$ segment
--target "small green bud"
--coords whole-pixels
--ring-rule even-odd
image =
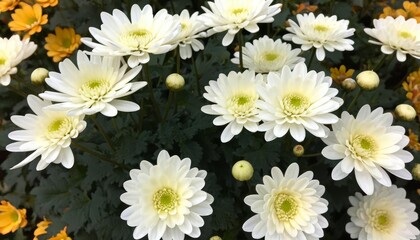
[[[31,82],[36,85],[40,85],[44,83],[46,78],[48,77],[49,71],[47,69],[43,68],[36,68],[31,74]]]
[[[244,160],[240,160],[233,165],[232,170],[232,174],[235,179],[239,181],[247,181],[251,179],[253,175],[254,170],[253,167],[248,161]]]
[[[182,75],[175,73],[171,73],[166,79],[166,85],[169,90],[174,91],[178,91],[182,89],[184,87],[185,83],[184,77]]]
[[[363,89],[366,90],[372,90],[378,87],[380,81],[379,77],[376,72],[370,70],[366,70],[358,74],[356,77],[357,84]]]

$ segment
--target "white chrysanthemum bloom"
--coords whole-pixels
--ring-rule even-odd
[[[184,9],[180,15],[174,15],[174,17],[181,25],[181,30],[173,41],[178,45],[179,49],[180,57],[183,59],[187,59],[192,57],[192,51],[197,52],[204,49],[204,45],[196,38],[201,38],[206,37],[206,33],[204,31],[208,28],[200,21],[201,17],[198,14],[198,12],[193,13],[190,17],[188,10]]]
[[[77,68],[68,58],[59,64],[60,73],[54,72],[50,72],[46,82],[49,86],[59,92],[47,91],[39,95],[43,98],[51,101],[60,102],[48,107],[50,110],[67,110],[69,115],[79,115],[84,114],[91,115],[99,112],[106,116],[111,117],[116,116],[118,111],[127,112],[131,112],[139,110],[140,106],[133,102],[119,99],[135,92],[146,85],[147,83],[143,81],[137,82],[129,82],[139,74],[141,66],[136,67],[127,72],[127,65],[123,63],[121,67],[121,57],[112,57],[90,56],[90,58],[80,50],[77,54]]]
[[[313,180],[313,171],[308,171],[299,176],[299,167],[297,163],[292,163],[283,175],[282,171],[277,167],[272,168],[271,173],[272,176],[263,176],[263,184],[258,184],[256,187],[257,194],[247,196],[244,200],[246,204],[250,206],[255,215],[246,221],[243,225],[243,230],[247,232],[252,232],[253,239],[259,239],[265,237],[265,239],[287,239],[312,240],[321,238],[324,234],[322,229],[328,227],[328,222],[321,214],[327,212],[328,201],[321,197],[325,191],[325,187],[319,184],[319,180]]]
[[[283,137],[289,130],[291,135],[296,141],[301,142],[305,139],[306,134],[305,130],[318,137],[322,138],[326,137],[329,130],[324,124],[330,124],[338,122],[338,117],[331,113],[339,108],[343,103],[342,98],[334,97],[338,94],[338,90],[334,88],[330,88],[332,81],[331,77],[326,77],[324,72],[307,71],[306,64],[302,62],[297,64],[293,71],[287,66],[283,67],[281,73],[269,73],[267,77],[267,85],[258,88],[258,92],[262,100],[257,101],[257,105],[261,110],[260,117],[264,123],[259,126],[259,131],[265,131],[265,140],[270,141],[276,138]]]
[[[246,69],[252,70],[258,73],[278,72],[283,67],[287,65],[292,69],[297,63],[306,61],[303,57],[298,57],[301,51],[300,49],[292,49],[291,44],[283,43],[280,38],[275,41],[267,36],[254,40],[252,44],[247,42],[243,50],[243,64]],[[235,64],[240,64],[239,51],[234,53],[235,58],[230,60]]]
[[[261,121],[258,115],[259,111],[256,105],[259,95],[257,92],[257,86],[262,84],[263,78],[261,74],[255,75],[255,72],[246,70],[242,73],[238,73],[231,71],[228,75],[220,74],[217,81],[211,80],[205,88],[207,92],[203,94],[206,99],[215,104],[203,106],[201,109],[204,113],[212,115],[220,115],[213,120],[213,124],[217,126],[227,125],[221,135],[221,142],[225,143],[231,140],[234,136],[239,134],[242,130],[244,128],[251,132],[256,132],[258,129],[258,123]]]
[[[141,63],[147,63],[150,59],[149,54],[160,54],[165,53],[175,48],[176,44],[172,42],[180,30],[180,26],[179,22],[175,21],[172,16],[167,13],[167,10],[163,9],[159,11],[154,15],[151,6],[147,5],[142,9],[135,3],[131,8],[131,21],[121,10],[114,9],[112,15],[105,12],[101,12],[101,18],[103,23],[99,29],[92,27],[89,28],[90,34],[100,43],[94,43],[91,38],[82,38],[82,42],[93,49],[91,53],[107,56],[111,55],[116,56],[125,56],[129,55],[128,64],[130,67],[134,67]]]
[[[405,240],[416,239],[416,235],[420,234],[420,230],[411,223],[418,219],[418,215],[415,211],[416,205],[406,198],[406,191],[402,188],[398,188],[394,185],[386,187],[378,185],[375,189],[375,192],[371,195],[364,196],[358,192],[354,196],[350,196],[349,199],[352,206],[347,211],[351,218],[351,222],[347,223],[346,227],[346,231],[350,234],[352,239],[377,240]]]
[[[306,51],[313,47],[316,48],[316,56],[319,61],[325,60],[325,50],[332,52],[336,50],[341,51],[349,51],[353,50],[354,40],[346,39],[354,34],[355,30],[354,28],[348,29],[349,21],[347,20],[338,20],[336,15],[329,17],[319,14],[316,18],[312,12],[308,14],[298,14],[297,17],[298,24],[292,20],[288,20],[291,27],[286,28],[290,33],[283,36],[284,40],[292,41],[297,44],[301,45],[301,50]]]
[[[61,164],[66,168],[71,168],[74,164],[74,157],[70,146],[72,138],[76,138],[86,127],[86,123],[83,119],[84,115],[76,116],[68,116],[65,111],[51,111],[44,108],[51,105],[51,101],[44,101],[33,95],[29,95],[27,99],[29,106],[36,115],[32,114],[28,114],[21,116],[16,115],[11,117],[12,122],[24,130],[17,130],[12,132],[7,136],[11,139],[17,141],[6,146],[6,150],[13,152],[23,152],[34,151],[22,161],[11,169],[13,169],[21,167],[29,163],[39,156],[42,156],[36,167],[38,171],[45,169],[50,163]]]
[[[32,55],[36,51],[37,45],[29,41],[29,39],[21,40],[20,39],[19,35],[13,35],[10,39],[4,38],[0,38],[0,84],[6,86],[10,84],[11,79],[10,75],[17,73],[17,69],[16,66],[23,60],[27,58]]]
[[[209,32],[210,35],[214,33],[227,31],[227,32],[222,41],[223,46],[227,46],[232,43],[234,37],[242,28],[249,32],[254,33],[259,31],[258,23],[269,23],[274,21],[273,16],[280,12],[282,4],[275,4],[271,6],[270,5],[274,0],[243,0],[239,1],[235,0],[216,0],[213,2],[208,2],[210,10],[204,7],[202,7],[205,12],[202,19],[206,25],[212,28]]]
[[[396,50],[396,56],[398,61],[403,62],[406,60],[406,53],[412,56],[415,58],[420,59],[420,24],[413,18],[407,20],[402,16],[400,16],[395,19],[389,16],[388,17],[379,19],[373,19],[374,28],[365,28],[364,31],[370,36],[377,40],[369,40],[369,42],[377,45],[381,45],[381,51],[385,54],[393,54]]]
[[[345,111],[341,114],[341,118],[337,123],[332,126],[333,131],[329,134],[328,138],[322,139],[327,145],[322,151],[322,155],[331,160],[341,160],[332,171],[332,178],[335,180],[341,180],[354,170],[357,183],[366,194],[371,195],[374,191],[374,182],[372,177],[379,183],[388,187],[391,186],[391,181],[384,169],[396,176],[410,181],[412,177],[409,171],[405,169],[405,163],[409,162],[413,160],[413,155],[409,152],[402,149],[409,143],[409,138],[404,135],[405,129],[400,126],[392,126],[393,117],[391,113],[383,113],[383,109],[380,107],[372,111],[369,105],[364,105],[355,118]]]
[[[182,240],[187,235],[193,238],[198,238],[201,234],[200,229],[204,224],[203,216],[211,215],[213,211],[210,205],[214,200],[212,196],[202,190],[205,184],[206,171],[195,168],[191,168],[191,161],[188,157],[181,160],[177,155],[170,156],[167,151],[163,150],[159,153],[156,166],[145,160],[140,162],[140,169],[134,169],[130,171],[130,180],[124,182],[124,189],[128,192],[122,193],[120,200],[130,206],[121,213],[121,218],[127,221],[128,226],[135,227],[133,235],[134,239],[140,239],[147,235],[149,240]]]

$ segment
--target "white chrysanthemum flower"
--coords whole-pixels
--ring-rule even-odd
[[[127,221],[128,226],[135,227],[133,235],[134,239],[140,239],[147,235],[149,240],[182,240],[187,235],[193,238],[199,237],[201,233],[200,229],[204,224],[203,216],[211,215],[213,211],[210,205],[214,200],[212,196],[202,190],[205,184],[206,171],[195,168],[191,168],[191,161],[188,157],[181,160],[177,155],[170,156],[167,151],[163,150],[158,154],[157,165],[153,165],[144,159],[140,164],[140,169],[134,169],[130,171],[131,180],[126,181],[123,186],[127,192],[121,195],[120,200],[129,205],[121,214],[121,218]]]
[[[100,29],[90,27],[89,30],[92,35],[99,43],[95,43],[89,38],[82,38],[82,42],[92,48],[92,53],[106,56],[110,55],[117,56],[125,56],[129,55],[128,64],[130,67],[134,67],[141,63],[147,63],[150,59],[149,54],[160,54],[165,53],[175,48],[176,44],[171,42],[177,35],[180,30],[180,26],[179,22],[175,21],[172,16],[167,13],[167,10],[163,9],[159,11],[154,15],[151,6],[147,5],[142,9],[135,3],[131,8],[131,21],[121,10],[114,9],[112,15],[105,12],[101,13],[102,24]]]
[[[364,31],[370,36],[377,40],[369,40],[369,42],[377,45],[381,45],[381,51],[385,54],[392,54],[396,51],[396,56],[398,61],[403,62],[406,60],[406,53],[412,56],[415,58],[420,59],[420,24],[413,18],[407,20],[402,16],[400,16],[395,19],[389,16],[388,17],[379,19],[373,19],[374,28],[365,28]]]
[[[19,35],[13,35],[10,39],[4,38],[0,38],[0,84],[6,86],[10,84],[11,79],[10,75],[17,73],[17,69],[16,66],[23,60],[27,58],[32,55],[36,51],[37,45],[27,39],[21,41]]]
[[[319,180],[313,180],[313,171],[308,171],[299,176],[299,165],[293,162],[287,169],[284,175],[280,169],[276,167],[272,168],[271,173],[272,176],[264,176],[263,181],[264,184],[258,184],[256,187],[257,194],[247,196],[244,200],[246,204],[250,206],[255,215],[246,221],[243,225],[243,230],[247,232],[252,232],[253,239],[259,239],[265,237],[265,239],[285,239],[314,240],[323,237],[323,228],[328,227],[328,222],[321,214],[327,212],[328,201],[321,197],[325,191],[325,187],[319,184]]]
[[[112,117],[117,115],[118,111],[131,112],[139,110],[140,106],[134,102],[117,99],[131,94],[148,84],[144,81],[136,82],[129,82],[139,74],[141,66],[136,67],[127,72],[127,64],[121,64],[121,57],[112,57],[90,56],[90,58],[80,50],[77,55],[77,68],[68,58],[59,64],[60,73],[50,72],[46,82],[49,86],[59,92],[47,91],[39,95],[43,98],[59,103],[53,105],[47,108],[54,110],[67,110],[69,115],[79,115],[84,114],[91,115],[99,112],[106,116]]]
[[[292,49],[291,44],[283,43],[280,38],[275,41],[267,36],[254,40],[252,44],[247,42],[243,50],[243,64],[246,69],[252,70],[258,73],[278,72],[286,65],[292,69],[296,64],[300,62],[304,62],[305,59],[301,57],[298,57],[301,51],[300,49]],[[235,52],[234,57],[231,61],[236,64],[240,64],[239,52]]]
[[[371,195],[374,191],[374,182],[372,177],[379,183],[388,187],[391,186],[391,181],[384,169],[396,176],[408,180],[412,179],[410,172],[405,169],[405,163],[409,162],[413,159],[413,155],[403,149],[409,142],[409,138],[404,135],[405,129],[400,126],[392,126],[393,117],[391,113],[383,113],[383,108],[378,108],[371,112],[370,105],[364,105],[355,118],[346,111],[342,113],[341,118],[337,123],[332,126],[333,131],[329,134],[328,138],[322,139],[328,146],[322,150],[323,156],[331,160],[341,160],[332,171],[332,178],[335,180],[341,180],[354,170],[357,183],[366,194]]]
[[[204,7],[202,7],[205,12],[202,19],[206,25],[212,28],[209,32],[210,34],[227,31],[227,32],[222,41],[223,46],[227,46],[232,43],[234,37],[242,28],[249,32],[254,33],[259,31],[258,23],[269,23],[274,21],[273,16],[280,12],[282,4],[275,4],[271,6],[270,5],[274,0],[243,0],[239,1],[235,0],[216,0],[213,2],[208,2],[210,10]]]
[[[354,34],[355,29],[353,28],[348,29],[349,21],[347,20],[337,20],[337,16],[327,17],[320,13],[316,18],[312,12],[308,14],[298,14],[297,17],[298,24],[291,20],[289,20],[290,27],[286,28],[290,33],[283,36],[284,40],[292,41],[297,44],[301,45],[301,50],[306,51],[313,47],[316,48],[316,56],[319,61],[325,60],[325,50],[332,52],[336,50],[341,51],[349,51],[353,50],[354,40],[346,39]]]
[[[206,33],[204,32],[207,28],[200,20],[201,16],[198,15],[198,12],[193,13],[190,18],[189,10],[184,9],[180,15],[174,15],[174,17],[181,25],[181,30],[173,41],[178,45],[179,49],[180,56],[182,59],[186,59],[191,58],[192,54],[192,50],[196,52],[204,49],[204,45],[196,38],[201,38],[206,37]]]
[[[350,196],[349,199],[352,206],[347,211],[351,218],[351,222],[347,223],[346,227],[346,231],[350,234],[352,239],[369,240],[405,240],[416,239],[416,235],[420,234],[420,230],[411,223],[418,219],[418,215],[415,211],[416,205],[412,203],[406,197],[406,191],[402,188],[398,188],[394,185],[386,187],[378,185],[375,189],[375,192],[371,195],[364,196],[358,192],[354,196]]]
[[[305,139],[306,134],[305,130],[318,137],[322,138],[326,137],[329,130],[324,124],[330,124],[338,122],[338,117],[331,113],[339,108],[343,103],[342,98],[334,97],[338,94],[338,90],[330,87],[332,83],[332,79],[325,76],[324,72],[307,71],[305,63],[301,62],[296,65],[293,71],[287,66],[283,67],[281,73],[269,73],[267,77],[267,85],[258,88],[258,92],[261,98],[256,104],[261,110],[260,117],[264,123],[259,126],[259,131],[265,131],[265,140],[270,141],[276,138],[283,137],[289,130],[291,135],[296,141],[301,142]]]
[[[44,101],[33,95],[29,95],[27,99],[29,106],[36,115],[32,114],[27,114],[24,116],[12,116],[11,120],[14,124],[23,129],[11,132],[8,136],[11,139],[17,141],[6,146],[6,149],[11,152],[23,152],[34,151],[22,161],[11,169],[13,169],[21,167],[29,163],[39,156],[42,156],[36,167],[38,171],[45,169],[50,163],[61,164],[67,168],[71,168],[74,163],[74,157],[70,146],[72,138],[76,138],[86,127],[86,123],[83,119],[84,115],[76,116],[68,116],[65,111],[51,111],[44,108],[51,105],[51,101]]]
[[[212,115],[220,115],[213,120],[213,125],[220,126],[228,124],[223,131],[221,137],[221,141],[224,143],[230,141],[234,136],[239,134],[242,130],[244,128],[251,132],[256,132],[258,129],[258,123],[260,119],[258,115],[259,110],[256,105],[256,101],[260,98],[257,92],[257,86],[262,84],[263,78],[261,74],[255,75],[255,72],[246,70],[242,73],[238,73],[231,71],[228,75],[220,74],[217,81],[211,80],[205,90],[208,92],[203,94],[204,98],[215,104],[203,106],[201,109],[204,113]]]

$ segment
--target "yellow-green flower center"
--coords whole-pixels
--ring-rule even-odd
[[[230,10],[230,11],[232,15],[232,21],[233,19],[235,23],[241,23],[246,20],[248,15],[249,9],[244,7],[238,7]]]
[[[399,34],[400,37],[406,39],[411,39],[409,38],[414,39],[417,38],[411,33],[407,31],[400,31]]]
[[[351,147],[350,149],[356,157],[364,159],[370,159],[374,157],[377,151],[377,145],[375,141],[372,137],[365,135],[356,135],[350,140]]]
[[[72,39],[66,38],[64,40],[63,38],[62,45],[65,49],[66,48],[70,48],[70,47],[72,44]]]
[[[391,217],[387,211],[378,209],[373,209],[370,215],[371,217],[371,223],[374,229],[378,231],[385,231],[390,228],[391,224],[392,224]]]
[[[324,25],[318,24],[314,26],[314,30],[318,32],[327,32],[329,29],[329,27]]]
[[[243,13],[247,11],[247,9],[243,8],[234,8],[236,9],[232,9],[232,14],[237,15],[243,14]]]
[[[291,195],[287,193],[278,193],[275,197],[274,204],[274,209],[277,217],[279,221],[283,222],[287,222],[288,221],[293,220],[298,213],[299,207],[298,203],[294,196]]]
[[[19,215],[17,211],[12,211],[10,214],[10,215],[12,222],[17,222],[19,219]]]
[[[73,128],[73,125],[71,120],[70,117],[58,117],[51,119],[51,120],[47,126],[47,132],[46,137],[51,140],[54,141],[58,141],[70,133]]]
[[[308,98],[300,94],[290,94],[285,96],[282,100],[282,104],[283,108],[285,114],[289,116],[294,116],[302,114],[310,105]]]
[[[278,54],[274,53],[267,53],[263,55],[263,56],[266,61],[271,61],[269,62],[274,61],[280,56]]]
[[[0,57],[0,66],[5,64],[7,60],[5,59],[7,58],[4,58]]]
[[[121,36],[120,41],[122,44],[134,49],[139,50],[146,48],[149,43],[153,40],[153,34],[149,30],[143,29],[136,29],[138,30],[129,31],[125,34]]]
[[[79,92],[84,100],[86,100],[101,101],[105,95],[109,92],[110,88],[110,86],[109,82],[103,79],[92,79],[87,81],[80,87]]]
[[[153,203],[154,207],[158,212],[159,213],[167,213],[172,211],[176,209],[179,205],[180,199],[178,195],[173,189],[165,187],[157,191],[153,196]]]
[[[227,101],[227,106],[231,113],[237,118],[246,118],[254,114],[255,105],[255,101],[259,98],[258,97],[255,93],[251,92],[249,93],[239,93],[234,95],[230,98]]]

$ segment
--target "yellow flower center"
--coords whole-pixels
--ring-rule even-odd
[[[308,98],[300,94],[290,94],[285,96],[282,100],[283,110],[284,108],[284,113],[289,116],[294,116],[302,114],[310,105]]]
[[[79,91],[82,97],[85,100],[101,101],[105,95],[109,92],[110,86],[109,82],[105,80],[101,79],[94,79],[86,81],[80,88]]]
[[[145,29],[138,29],[136,30],[127,32],[124,36],[123,34],[120,40],[121,42],[122,43],[127,46],[135,49],[140,50],[144,48],[151,42],[153,38],[153,33]]]
[[[19,215],[17,211],[12,211],[10,215],[12,222],[17,222],[19,219]]]
[[[233,17],[233,20],[237,23],[241,23],[246,20],[248,15],[249,9],[242,7],[237,7],[239,8],[234,8],[230,11]]]
[[[1,58],[0,56],[0,66],[5,64],[6,62],[6,58]]]
[[[295,198],[295,197],[287,193],[277,193],[275,197],[274,205],[274,209],[277,217],[279,221],[283,222],[287,222],[288,221],[293,220],[298,213],[299,207],[298,203]]]
[[[165,187],[157,191],[153,196],[153,203],[154,207],[158,212],[159,213],[167,213],[172,211],[176,209],[179,205],[180,200],[178,195],[173,189]]]
[[[350,150],[356,158],[366,159],[370,159],[374,157],[377,151],[377,145],[375,141],[372,137],[364,135],[356,135],[351,139],[350,144]]]
[[[378,231],[385,231],[390,228],[390,227],[392,223],[391,218],[388,213],[388,212],[384,210],[374,209],[371,213],[370,215],[371,223],[374,229]]]
[[[399,34],[400,37],[406,39],[415,39],[416,37],[411,33],[407,31],[400,31]]]
[[[327,26],[319,24],[318,24],[314,26],[314,30],[318,32],[327,32],[329,29]]]
[[[255,94],[251,93],[239,93],[235,95],[234,95],[230,98],[229,98],[227,102],[227,106],[231,113],[237,118],[246,118],[252,115],[255,108],[255,102],[258,98],[259,97]]]
[[[280,56],[278,54],[274,53],[265,53],[267,54],[263,54],[265,55],[263,56],[266,61],[271,61],[269,62],[274,61]]]
[[[62,46],[65,48],[69,48],[72,44],[72,39],[71,39],[65,38],[67,39],[63,39]]]
[[[51,140],[54,141],[60,140],[64,137],[70,133],[73,128],[71,119],[67,117],[59,117],[57,118],[53,118],[47,126],[47,132],[46,137]]]

